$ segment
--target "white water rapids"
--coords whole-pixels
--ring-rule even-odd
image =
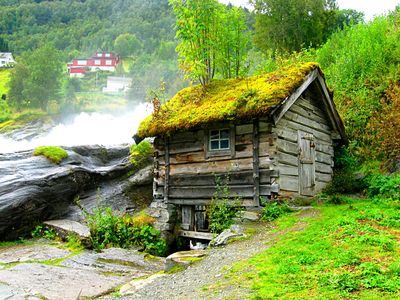
[[[71,122],[58,124],[50,130],[48,134],[35,138],[16,141],[0,135],[0,153],[7,153],[33,149],[39,146],[66,146],[89,145],[103,145],[107,146],[128,143],[133,143],[132,136],[135,134],[140,123],[144,118],[151,114],[150,106],[144,103],[138,105],[131,111],[124,113],[117,114],[103,113],[81,113],[75,117]]]

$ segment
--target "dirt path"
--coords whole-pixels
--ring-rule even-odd
[[[317,217],[318,211],[314,209],[307,209],[298,213],[299,221],[292,227],[288,229],[280,231],[272,231],[273,227],[269,224],[258,223],[251,226],[256,229],[256,233],[249,238],[232,243],[222,248],[214,248],[207,250],[207,257],[201,261],[190,266],[185,270],[171,275],[157,276],[145,280],[130,291],[131,295],[124,297],[114,298],[110,296],[102,299],[175,299],[243,299],[252,292],[242,287],[238,288],[221,284],[220,288],[208,289],[205,287],[226,281],[224,276],[236,262],[247,259],[264,250],[270,247],[284,234],[290,231],[298,231],[302,230],[307,226],[307,222],[302,220],[308,217]]]

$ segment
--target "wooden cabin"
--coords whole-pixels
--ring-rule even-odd
[[[233,199],[239,197],[244,207],[260,207],[260,197],[269,198],[273,195],[279,195],[291,197],[310,197],[321,191],[332,179],[334,146],[346,142],[345,130],[320,69],[316,63],[306,63],[285,68],[269,74],[241,79],[223,80],[214,80],[205,88],[198,86],[188,88],[181,91],[141,124],[136,138],[154,137],[155,156],[154,175],[154,207],[163,207],[168,210],[171,217],[167,220],[165,229],[172,230],[174,222],[178,222],[183,236],[206,238],[202,233],[208,230],[205,218],[205,209],[216,191],[217,182],[220,177],[229,189],[229,196]]]

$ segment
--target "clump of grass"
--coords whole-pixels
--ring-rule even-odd
[[[62,148],[53,146],[42,146],[36,148],[33,153],[34,156],[38,156],[41,155],[45,157],[50,161],[56,164],[58,164],[64,159],[68,157],[68,155],[67,151]]]

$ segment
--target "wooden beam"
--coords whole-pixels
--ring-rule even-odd
[[[178,236],[192,238],[207,240],[210,240],[210,242],[213,238],[213,234],[208,232],[201,232],[189,231],[182,230],[178,231]]]
[[[282,104],[273,109],[271,113],[272,119],[276,125],[279,121],[285,114],[295,102],[309,86],[317,77],[319,73],[318,69],[315,69],[309,74],[303,84],[292,94],[286,99],[282,102]]]
[[[253,197],[254,201],[254,206],[257,206],[256,207],[260,206],[260,180],[259,159],[259,121],[260,120],[257,119],[253,120],[253,139],[252,137],[253,143],[253,175],[254,193]]]
[[[169,147],[170,147],[169,143],[169,139],[167,136],[165,139],[165,176],[164,195],[164,201],[167,202],[168,202],[169,194],[169,186],[170,168],[170,162]]]

